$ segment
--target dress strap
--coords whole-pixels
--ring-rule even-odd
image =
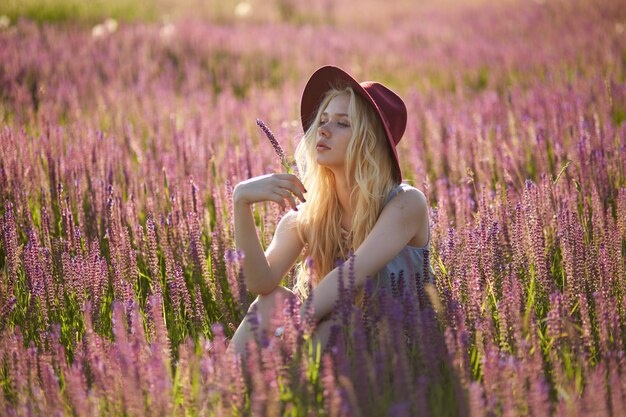
[[[385,205],[389,203],[403,188],[403,184],[399,184],[399,185],[391,190],[388,195],[384,204]]]

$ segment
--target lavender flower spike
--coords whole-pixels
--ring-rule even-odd
[[[262,120],[256,118],[256,123],[263,131],[269,140],[281,161],[281,165],[286,169],[288,173],[292,173],[292,170],[288,162],[284,151],[271,131],[265,124]]]

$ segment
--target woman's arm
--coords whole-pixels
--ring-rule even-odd
[[[255,294],[261,293],[263,277],[270,277],[270,272],[269,265],[265,256],[258,238],[254,221],[251,205],[239,204],[234,204],[235,234],[235,242],[236,248],[244,253],[243,264],[243,272],[246,285],[248,290]]]
[[[286,208],[285,200],[296,209],[294,194],[304,202],[303,192],[304,188],[299,180],[295,176],[288,174],[274,174],[266,176],[253,178],[238,184],[233,193],[235,229],[235,240],[236,248],[244,253],[243,266],[243,271],[246,284],[249,291],[255,294],[268,294],[279,284],[282,278],[293,264],[302,250],[303,245],[298,236],[296,226],[297,214],[294,210],[286,214],[280,221],[271,243],[264,254],[258,238],[251,207],[254,202],[273,201]]]
[[[400,252],[417,233],[420,227],[428,227],[424,221],[428,216],[427,201],[422,192],[416,189],[410,189],[399,194],[386,205],[371,232],[355,252],[354,265],[355,283],[357,287],[362,286],[367,278],[376,274],[392,259]],[[335,305],[339,297],[338,289],[339,269],[335,268],[319,283],[312,293],[313,319],[318,320],[330,313]]]

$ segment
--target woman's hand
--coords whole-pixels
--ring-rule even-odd
[[[283,210],[287,208],[287,202],[297,212],[296,196],[300,201],[305,202],[304,194],[306,191],[303,184],[295,175],[283,173],[275,173],[256,177],[240,182],[235,188],[233,194],[233,201],[235,205],[250,205],[254,203],[266,201],[271,201],[275,202],[281,206]]]

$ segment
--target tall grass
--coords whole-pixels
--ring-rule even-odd
[[[382,22],[355,26],[252,22],[238,26],[195,23],[122,23],[114,30],[96,32],[82,26],[18,23],[0,32],[0,409],[11,415],[383,415],[402,416],[425,415],[619,415],[626,407],[625,325],[626,239],[625,11],[617,1],[605,0],[598,4],[583,2],[540,3],[404,9],[393,28]],[[430,202],[431,238],[430,262],[436,273],[434,290],[422,286],[421,275],[396,277],[389,293],[367,284],[363,309],[353,307],[346,289],[330,347],[321,353],[311,346],[312,322],[293,320],[299,305],[286,304],[276,319],[287,324],[282,338],[261,336],[245,362],[225,353],[226,345],[250,304],[233,241],[232,187],[241,180],[282,168],[254,120],[265,119],[290,156],[300,135],[298,103],[304,81],[317,66],[327,63],[343,66],[362,78],[383,80],[401,93],[409,111],[409,126],[399,149],[405,179],[422,189]],[[282,214],[273,204],[258,204],[253,211],[262,242],[266,246]],[[408,279],[417,279],[417,293],[409,291]],[[350,272],[346,266],[344,289],[350,288]]]

